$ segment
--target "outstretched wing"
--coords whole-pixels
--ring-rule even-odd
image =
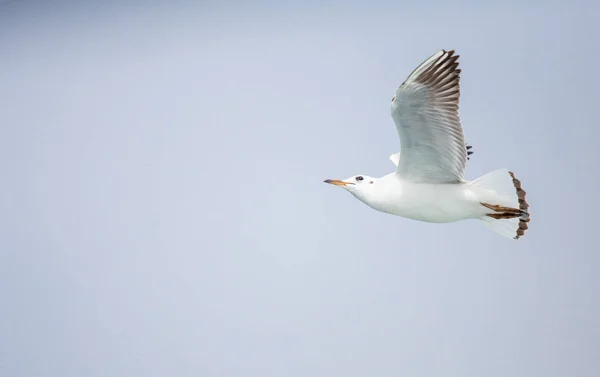
[[[397,91],[391,105],[391,113],[397,128],[401,144],[401,149],[397,173],[404,179],[415,182],[430,183],[457,183],[463,181],[467,157],[463,133],[458,111],[460,92],[459,84],[460,78],[460,71],[457,60],[459,56],[452,51],[441,50],[429,58],[413,71]]]

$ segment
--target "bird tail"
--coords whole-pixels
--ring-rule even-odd
[[[482,176],[471,182],[470,186],[476,189],[480,204],[484,207],[484,214],[480,219],[493,231],[503,236],[511,238],[518,239],[526,233],[530,219],[529,206],[526,200],[526,192],[522,189],[520,181],[515,177],[514,173],[505,169],[498,169]]]

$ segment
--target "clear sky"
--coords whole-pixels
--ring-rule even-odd
[[[580,2],[304,2],[150,3],[120,2],[0,1],[0,271],[0,375],[9,377],[181,376],[220,377],[342,377],[375,376],[596,377],[600,371],[600,248],[597,243],[599,167],[598,62],[598,5]],[[527,236],[518,241],[502,238],[475,220],[441,225],[418,222],[376,212],[323,179],[363,174],[379,177],[395,169],[388,157],[400,149],[389,106],[396,88],[419,63],[442,47],[461,54],[461,115],[466,138],[476,151],[468,163],[468,180],[503,166],[514,171],[526,190],[532,218]]]

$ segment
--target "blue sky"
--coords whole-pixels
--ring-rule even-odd
[[[368,376],[595,376],[600,368],[600,306],[598,302],[600,254],[595,242],[599,153],[594,144],[598,136],[596,45],[600,29],[596,22],[597,5],[582,2],[408,3],[168,3],[24,2],[0,2],[0,103],[0,165],[4,175],[0,203],[0,371],[7,376]],[[461,54],[461,116],[466,139],[476,151],[468,163],[468,180],[503,166],[514,171],[527,191],[532,215],[529,232],[518,242],[498,236],[477,221],[430,225],[376,212],[322,180],[360,174],[380,176],[394,170],[387,156],[400,150],[389,108],[395,89],[420,62],[442,47]]]

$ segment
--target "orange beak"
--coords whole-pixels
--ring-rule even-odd
[[[344,186],[349,184],[353,184],[354,183],[347,182],[340,180],[334,180],[328,179],[323,182],[339,186]]]

